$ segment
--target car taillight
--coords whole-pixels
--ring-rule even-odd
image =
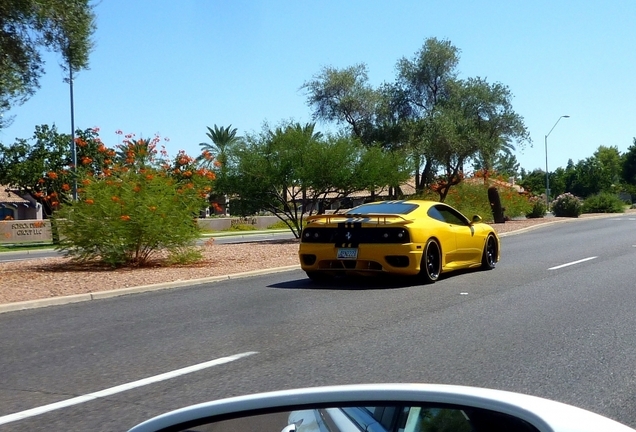
[[[306,242],[310,242],[314,243],[319,242],[328,242],[329,240],[331,230],[327,229],[305,228],[302,234],[301,241]]]
[[[391,228],[383,231],[380,237],[381,242],[392,243],[402,243],[409,242],[409,235],[407,230],[402,228]]]

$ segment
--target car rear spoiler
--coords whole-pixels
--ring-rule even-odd
[[[325,214],[309,216],[306,219],[306,223],[309,224],[313,222],[318,223],[328,224],[344,222],[353,223],[357,222],[380,225],[386,225],[393,224],[404,225],[413,221],[413,219],[406,219],[403,215],[395,214],[379,214],[370,213],[366,214]]]

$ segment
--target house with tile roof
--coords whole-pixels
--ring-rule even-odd
[[[42,206],[29,195],[21,195],[18,190],[4,185],[0,185],[0,220],[41,220],[43,217]]]
[[[368,191],[359,191],[348,194],[346,197],[341,197],[341,194],[335,192],[326,194],[320,201],[317,209],[309,203],[303,211],[307,212],[311,211],[328,212],[339,209],[346,209],[355,207],[371,200],[379,200],[396,199],[391,195],[388,187],[376,189],[374,196]],[[524,188],[514,182],[514,178],[511,178],[508,182],[494,178],[489,178],[486,181],[489,186],[494,186],[498,188],[511,188],[521,194],[525,193]],[[400,197],[407,199],[416,195],[415,182],[415,178],[413,177],[400,185]],[[485,181],[483,177],[470,177],[463,180],[468,183],[477,184],[483,184]],[[298,190],[294,189],[288,189],[288,196],[293,196],[295,201],[300,201]]]

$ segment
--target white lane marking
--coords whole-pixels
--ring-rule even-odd
[[[592,260],[597,258],[595,255],[594,257],[590,257],[575,261],[564,264],[557,266],[549,268],[548,270],[554,270],[562,268],[573,265]]]
[[[0,425],[43,414],[44,413],[90,401],[133,389],[173,378],[215,366],[227,363],[256,354],[258,352],[246,352],[213,360],[154,376],[124,384],[99,391],[31,409],[0,417]]]

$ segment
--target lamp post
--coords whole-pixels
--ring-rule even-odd
[[[70,103],[71,125],[71,148],[73,169],[72,170],[73,174],[72,197],[73,201],[78,201],[77,184],[77,150],[75,140],[74,115],[74,106],[73,83],[73,70],[69,55],[69,74],[70,96]]]
[[[564,116],[560,116],[550,131],[545,136],[545,146],[546,168],[546,192],[545,190],[546,196],[546,208],[549,212],[549,181],[548,160],[548,154],[547,149],[548,151],[547,143],[548,137],[550,134],[554,129],[562,118],[568,118],[571,116],[567,115],[562,115]]]

